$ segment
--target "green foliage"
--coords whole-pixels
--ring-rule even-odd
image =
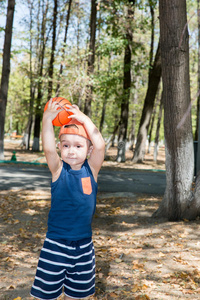
[[[23,134],[26,125],[29,108],[29,102],[28,104],[29,96],[29,84],[30,84],[27,76],[24,76],[24,74],[20,69],[18,66],[16,69],[12,71],[12,75],[10,78],[9,88],[8,101],[6,113],[6,121],[5,132],[10,132],[10,133],[15,130],[17,131],[17,134]]]
[[[132,80],[129,110],[129,132],[131,127],[131,120],[132,112],[136,111],[135,120],[136,124],[135,133],[137,133],[148,83],[149,57],[149,51],[151,35],[151,20],[149,4],[151,4],[155,11],[155,49],[159,39],[158,0],[137,0],[134,7],[129,6],[133,11],[133,17],[128,20],[125,16],[125,9],[129,2],[124,0],[102,1],[98,3],[98,14],[96,40],[96,46],[95,69],[92,78],[87,77],[87,66],[89,35],[90,5],[88,1],[73,2],[69,25],[66,45],[63,44],[66,17],[68,6],[68,0],[61,4],[58,10],[58,21],[52,97],[56,94],[57,83],[61,84],[59,95],[66,97],[70,101],[79,105],[83,109],[86,95],[87,85],[93,83],[92,119],[99,126],[102,114],[103,103],[106,103],[105,123],[103,129],[103,133],[106,138],[111,134],[120,116],[120,108],[123,95],[124,50],[127,43],[126,29],[131,30],[133,38],[132,45],[132,59],[131,70]],[[30,22],[29,11],[30,7],[26,1],[22,4],[26,7],[24,16],[14,30],[12,56],[6,124],[6,132],[16,130],[23,135],[28,119],[30,104],[30,94],[31,86],[34,91],[34,107],[35,109],[38,92],[38,84],[41,83],[42,99],[40,109],[42,114],[44,106],[47,101],[48,71],[51,49],[51,28],[53,1],[49,1],[49,6],[46,20],[44,66],[42,76],[39,76],[42,44],[41,23],[44,11],[38,6],[38,2],[33,0],[32,27],[30,31]],[[197,53],[196,40],[197,34],[196,17],[194,13],[196,8],[193,1],[187,1],[188,9],[188,17],[193,16],[190,21],[191,47],[190,53],[191,57],[190,71],[191,79],[191,94],[194,99],[197,91],[196,81],[197,67]],[[192,106],[193,122],[193,129],[195,129],[195,123],[196,101],[194,100]],[[63,73],[59,77],[60,64],[63,64]],[[0,33],[2,38],[4,29],[0,26]],[[5,10],[5,1],[4,6],[0,6],[0,11]],[[163,139],[163,125],[160,132]],[[30,69],[30,57],[32,60]],[[63,50],[65,54],[63,59]]]

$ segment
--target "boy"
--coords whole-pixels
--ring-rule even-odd
[[[48,219],[48,229],[44,245],[41,251],[34,283],[31,290],[31,295],[39,299],[57,299],[62,293],[62,289],[64,286],[64,299],[82,299],[95,293],[95,259],[91,226],[92,218],[95,211],[97,187],[97,177],[104,159],[105,143],[100,133],[89,117],[82,113],[76,105],[67,106],[67,110],[74,113],[68,117],[72,119],[68,124],[61,127],[59,135],[60,143],[58,144],[61,154],[62,161],[56,151],[54,131],[52,121],[56,117],[60,110],[57,110],[58,104],[50,99],[48,107],[43,116],[42,141],[47,163],[52,175],[51,192],[51,207]]]

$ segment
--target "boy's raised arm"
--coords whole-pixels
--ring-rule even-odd
[[[52,174],[52,177],[58,171],[61,166],[61,161],[57,152],[56,147],[54,131],[52,121],[55,118],[59,111],[55,109],[57,108],[56,103],[52,103],[51,99],[50,101],[47,110],[45,111],[43,115],[42,126],[42,143],[48,166]]]

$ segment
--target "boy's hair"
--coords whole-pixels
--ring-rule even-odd
[[[84,127],[81,123],[75,120],[71,120],[68,124],[62,126],[60,130],[59,136],[59,140],[61,136],[63,134],[73,134],[81,136],[89,140],[91,140]]]

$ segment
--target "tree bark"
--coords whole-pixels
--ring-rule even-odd
[[[47,14],[49,6],[48,7],[48,2],[47,2],[43,16],[41,28],[41,34],[40,38],[41,44],[39,45],[40,51],[38,59],[38,92],[36,102],[35,114],[34,129],[34,137],[33,141],[32,150],[36,152],[40,151],[40,143],[39,145],[40,137],[40,127],[42,111],[41,110],[41,104],[43,93],[42,89],[43,81],[43,69],[45,52],[47,39],[48,39],[48,35],[46,38],[46,30]],[[44,3],[43,6],[44,8]]]
[[[131,114],[131,123],[129,135],[129,149],[133,151],[134,145],[135,147],[136,131],[136,115],[137,115],[136,111],[136,107],[138,103],[138,91],[139,77],[135,76],[135,78],[133,78],[134,86],[134,90],[132,102],[133,104],[133,108]]]
[[[91,0],[91,8],[90,27],[90,39],[89,48],[88,65],[87,74],[89,82],[87,86],[87,91],[86,96],[84,109],[84,113],[90,117],[91,117],[91,108],[92,98],[93,86],[91,82],[91,77],[94,71],[95,53],[95,47],[96,29],[97,9],[97,1],[95,0]]]
[[[110,88],[106,87],[105,93],[103,101],[102,111],[101,112],[101,116],[99,128],[100,132],[102,132],[105,118],[106,108],[107,101],[108,97],[108,89]],[[111,66],[111,56],[109,56],[108,68],[107,73],[108,78],[109,78]]]
[[[71,10],[71,8],[72,0],[69,0],[68,7],[68,9],[66,19],[65,31],[63,43],[62,52],[62,61],[60,65],[60,68],[58,77],[58,81],[56,89],[56,96],[58,96],[60,91],[60,81],[63,71],[63,62],[65,55],[65,49],[67,38],[68,29],[70,16]]]
[[[196,124],[195,137],[195,141],[198,141],[198,137],[199,123],[199,115],[200,97],[200,1],[198,0],[197,1],[197,14],[198,32],[198,64],[198,70],[197,83],[198,91],[197,95],[198,95],[197,99],[197,103],[196,120]]]
[[[125,162],[126,158],[125,157],[126,148],[127,132],[128,123],[129,107],[130,90],[131,84],[131,49],[130,42],[126,47],[125,51],[124,60],[124,81],[123,92],[124,90],[121,106],[120,126],[119,131],[118,142],[118,146],[117,161],[120,162]]]
[[[163,98],[161,94],[160,106],[159,109],[157,124],[155,139],[154,146],[154,161],[157,161],[158,148],[159,146],[158,147],[159,139],[160,127],[162,118],[163,104]]]
[[[132,161],[135,163],[142,162],[144,158],[146,145],[147,135],[150,122],[153,109],[156,95],[160,81],[161,77],[161,61],[160,46],[160,42],[158,45],[157,52],[155,58],[153,67],[149,72],[149,78],[148,87],[145,99],[141,118],[138,132],[137,136],[137,140],[134,155]]]
[[[30,142],[31,132],[33,120],[33,110],[34,100],[35,90],[35,86],[33,78],[33,70],[32,66],[33,62],[32,58],[33,48],[32,44],[33,38],[32,27],[33,29],[33,1],[31,0],[32,1],[29,0],[28,3],[30,19],[29,30],[30,36],[30,40],[29,51],[30,49],[29,63],[30,83],[30,92],[29,107],[29,111],[28,120],[26,128],[25,133],[22,140],[21,146],[28,150],[30,149]]]
[[[200,211],[200,198],[198,184],[196,186],[195,196],[192,193],[192,187],[194,171],[194,160],[193,141],[191,117],[190,104],[191,106],[190,95],[189,60],[189,39],[187,23],[186,4],[186,0],[161,0],[159,5],[160,19],[160,28],[161,50],[163,87],[164,115],[165,148],[166,150],[166,188],[164,197],[159,208],[153,216],[162,216],[167,218],[172,221],[177,221],[183,218],[192,219],[196,217]],[[197,182],[200,180],[197,177]]]
[[[133,18],[134,14],[134,9],[135,1],[128,1],[132,4],[131,5],[126,7],[126,15],[128,23],[126,31],[126,44],[124,56],[124,67],[123,88],[123,96],[121,105],[120,126],[119,128],[118,143],[117,161],[120,162],[125,162],[126,158],[125,157],[126,148],[127,136],[128,118],[129,114],[129,101],[130,97],[131,81],[131,70],[132,48],[132,40],[133,38],[132,29],[129,22]]]
[[[151,149],[152,134],[154,126],[154,125],[156,114],[157,107],[160,101],[159,88],[158,89],[156,102],[153,109],[151,120],[150,129],[148,135],[148,153],[150,153]]]
[[[12,38],[13,22],[14,18],[15,0],[8,0],[7,15],[5,33],[5,35],[3,53],[3,60],[2,73],[0,91],[0,160],[4,160],[4,133],[5,119],[6,113],[7,99],[9,82],[10,68],[10,58],[11,48]]]
[[[53,79],[54,63],[55,57],[56,39],[57,20],[57,11],[58,5],[57,0],[54,0],[54,4],[53,19],[53,28],[52,39],[51,56],[49,66],[49,74],[48,91],[48,100],[50,99],[52,95]]]

